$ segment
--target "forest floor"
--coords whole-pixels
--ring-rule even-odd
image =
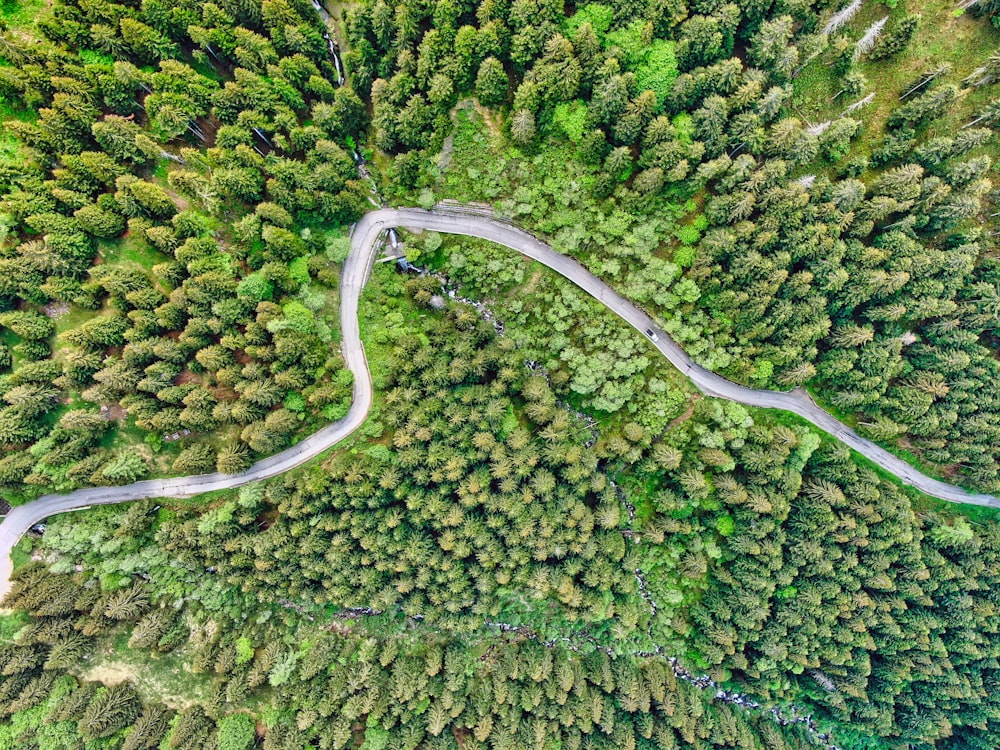
[[[100,263],[127,269],[135,269],[150,273],[155,265],[171,259],[144,241],[134,236],[130,231],[118,239],[100,241],[98,248]]]
[[[920,13],[921,19],[917,36],[906,49],[889,60],[870,61],[863,58],[855,67],[869,81],[864,93],[876,92],[874,102],[853,116],[865,122],[862,151],[870,152],[892,110],[898,106],[900,96],[922,79],[922,74],[948,62],[959,77],[965,77],[982,64],[996,49],[996,34],[988,18],[957,13],[955,0],[906,0],[890,10],[884,3],[866,3],[858,14],[845,28],[853,38],[859,38],[870,25],[888,15],[890,25],[906,15]],[[846,107],[861,97],[837,96],[841,80],[828,63],[833,55],[828,50],[809,63],[794,81],[795,111],[812,125],[838,117]],[[968,121],[968,113],[990,100],[987,86],[968,90],[961,98],[962,103],[933,123],[937,135],[949,134]]]
[[[33,27],[42,10],[48,6],[50,0],[1,0],[0,5],[0,18],[8,31],[17,33]],[[21,146],[2,125],[5,121],[12,120],[33,121],[38,117],[36,112],[23,109],[0,96],[0,164],[19,160],[21,156]],[[0,67],[9,64],[0,57]]]
[[[205,701],[210,683],[210,675],[194,674],[190,668],[192,655],[188,646],[166,654],[158,654],[130,649],[127,644],[128,637],[126,633],[106,640],[103,647],[96,650],[97,656],[93,663],[81,664],[77,673],[83,680],[98,681],[106,685],[113,685],[128,681],[132,682],[141,696],[148,701],[158,701],[177,711]]]

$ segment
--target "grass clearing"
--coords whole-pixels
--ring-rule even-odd
[[[0,327],[0,344],[8,349],[11,355],[12,363],[14,369],[22,363],[23,357],[15,350],[15,346],[22,340],[11,330],[4,327]]]
[[[101,314],[101,310],[90,310],[70,305],[70,310],[54,319],[57,337],[61,334],[78,326],[96,316]],[[53,342],[53,351],[58,354],[58,348],[55,342]]]
[[[113,685],[130,680],[144,699],[150,701],[160,701],[169,707],[178,710],[197,703],[204,703],[209,693],[211,676],[193,673],[189,667],[193,656],[189,645],[166,654],[158,654],[146,650],[138,651],[128,648],[128,632],[118,632],[113,639],[106,642],[88,662],[80,664],[77,673],[82,679],[99,681],[107,685]]]
[[[171,259],[143,240],[127,232],[123,237],[118,239],[101,241],[98,246],[98,253],[102,263],[126,268],[131,266],[150,273],[155,265]]]
[[[988,18],[954,14],[956,4],[950,0],[905,0],[891,9],[884,3],[866,3],[844,31],[852,41],[859,39],[871,24],[888,15],[890,25],[909,14],[920,13],[922,18],[916,34],[906,49],[890,59],[873,61],[863,58],[853,66],[866,77],[868,84],[862,95],[876,92],[874,103],[853,115],[865,123],[862,151],[870,152],[872,145],[882,133],[885,121],[899,102],[899,96],[920,79],[920,75],[946,62],[953,66],[953,71],[942,79],[959,84],[1000,46],[1000,31],[992,27]],[[838,117],[846,107],[861,97],[836,96],[843,84],[829,64],[833,56],[828,50],[808,64],[794,81],[794,109],[798,115],[813,125]],[[988,86],[969,90],[960,99],[960,105],[934,123],[932,136],[949,134],[966,122],[970,113],[989,100]]]
[[[20,142],[15,138],[3,124],[8,121],[15,120],[30,122],[37,119],[37,114],[30,110],[25,110],[0,95],[0,163],[20,162],[24,159]]]
[[[14,120],[29,122],[37,119],[37,113],[29,109],[24,109],[17,103],[0,96],[0,163],[18,162],[23,160],[22,146],[2,123]],[[48,7],[48,0],[0,0],[0,16],[7,30],[16,34],[32,28],[44,9]],[[0,66],[10,65],[7,61],[0,58]]]
[[[0,643],[10,644],[14,642],[14,636],[26,625],[32,620],[26,612],[19,610],[9,611],[9,614],[0,614]]]
[[[429,314],[418,310],[416,306],[407,302],[403,290],[404,276],[397,272],[394,263],[375,263],[369,281],[362,293],[359,305],[359,325],[372,379],[376,407],[380,400],[389,374],[391,353],[396,341],[402,336],[422,332],[423,326],[420,320]]]
[[[1,0],[0,5],[0,15],[10,30],[22,30],[32,27],[43,9],[48,6],[47,0]]]

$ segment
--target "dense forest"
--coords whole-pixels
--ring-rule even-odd
[[[559,249],[585,259],[594,271],[646,306],[707,366],[752,385],[782,388],[806,384],[830,407],[857,420],[863,431],[973,485],[994,492],[1000,485],[996,449],[1000,433],[1000,403],[990,383],[997,377],[995,335],[1000,277],[992,247],[996,208],[992,174],[993,127],[1000,121],[998,34],[983,21],[957,16],[939,4],[852,2],[839,9],[832,3],[615,2],[581,5],[567,15],[563,3],[532,0],[479,3],[367,2],[350,17],[350,65],[357,89],[372,96],[372,143],[394,156],[389,171],[393,184],[434,195],[497,202],[505,214],[547,234]],[[469,94],[503,116],[484,129],[503,132],[485,161],[482,142],[463,159],[453,140],[454,104]],[[908,49],[926,20],[917,9],[969,42],[938,53],[941,29],[928,29],[927,49]],[[969,3],[969,14],[991,15],[995,4]]]
[[[255,726],[246,709],[257,713],[263,748],[415,747],[662,747],[708,746],[790,748],[810,746],[797,722],[784,729],[766,712],[741,709],[736,693],[722,701],[652,649],[649,635],[632,644],[640,627],[651,633],[651,598],[662,594],[657,584],[638,596],[635,551],[612,482],[545,386],[471,308],[456,305],[410,326],[393,351],[380,419],[392,446],[364,441],[312,469],[265,486],[255,484],[209,505],[163,508],[150,501],[52,521],[43,542],[53,565],[30,563],[19,568],[7,604],[20,612],[3,620],[4,716],[0,740],[10,747],[71,748],[100,739],[110,748],[201,747],[244,750],[254,742]],[[190,674],[184,688],[202,699],[191,705],[163,705],[163,675],[178,663]],[[394,312],[411,307],[391,276],[382,291]],[[134,680],[101,688],[94,678],[130,666]],[[426,283],[414,281],[408,291],[417,300],[426,295]],[[632,462],[641,455],[641,436],[634,435]],[[408,406],[423,395],[418,413]]]
[[[13,718],[0,729],[2,746],[42,750],[89,747],[156,748],[300,750],[305,747],[426,748],[542,748],[554,746],[604,748],[715,746],[785,750],[812,746],[765,717],[748,718],[730,704],[709,702],[698,688],[677,677],[663,659],[613,658],[596,650],[585,655],[516,634],[457,642],[426,632],[409,632],[397,622],[347,622],[321,629],[304,622],[261,623],[229,631],[213,619],[192,619],[149,602],[147,586],[141,582],[107,596],[70,576],[27,567],[19,575],[20,592],[30,587],[58,599],[45,604],[22,592],[17,603],[32,613],[13,644],[3,646],[3,714]],[[156,661],[184,648],[207,696],[204,704],[170,707],[144,696],[126,681],[109,687],[77,680],[72,672],[91,641],[104,635],[126,639],[132,649]],[[267,702],[266,737],[255,746],[257,727],[250,713],[231,709],[247,702]],[[66,628],[70,616],[82,629]],[[302,639],[288,642],[290,629]]]
[[[991,690],[1000,641],[996,621],[1000,540],[997,531],[927,512],[917,513],[895,487],[802,427],[788,426],[734,404],[707,400],[662,441],[632,422],[592,446],[569,409],[557,405],[547,382],[471,307],[426,308],[429,279],[406,282],[385,268],[369,318],[403,316],[399,341],[389,347],[377,425],[320,465],[210,501],[163,507],[150,501],[52,520],[39,549],[51,568],[33,562],[21,567],[8,604],[27,613],[6,618],[9,704],[20,718],[3,728],[13,740],[22,732],[65,732],[72,748],[111,699],[91,680],[129,665],[137,685],[114,694],[125,707],[101,724],[114,744],[141,733],[201,732],[210,744],[226,718],[250,709],[264,724],[265,747],[342,747],[371,734],[377,747],[467,747],[546,747],[553,736],[569,747],[796,747],[832,730],[836,747],[881,747],[865,738],[958,748],[991,746],[999,707]],[[715,699],[680,678],[667,654],[756,702],[814,714],[819,728],[808,738],[772,722],[771,715]],[[174,717],[161,706],[162,677],[181,664],[200,700]]]
[[[442,197],[484,202],[550,240],[656,316],[698,361],[731,378],[764,388],[805,387],[846,422],[945,477],[993,492],[1000,490],[1000,402],[996,387],[1000,287],[992,161],[1000,119],[998,3],[636,0],[570,4],[548,0],[360,0],[321,12],[306,0],[57,0],[32,14],[16,4],[0,5],[0,98],[7,121],[0,145],[0,492],[14,503],[47,492],[173,473],[234,472],[346,413],[353,385],[338,352],[337,287],[350,225],[373,203],[366,167],[389,200],[429,207]],[[991,749],[1000,733],[1000,532],[995,517],[942,507],[899,486],[799,420],[700,396],[609,312],[558,277],[487,243],[426,233],[403,235],[408,258],[431,272],[405,275],[379,264],[362,301],[362,325],[377,401],[364,427],[321,460],[263,484],[184,501],[144,501],[55,518],[22,543],[0,627],[0,748],[436,749],[700,748]]]
[[[0,365],[14,371],[1,377],[0,443],[7,449],[0,460],[0,487],[27,495],[84,485],[129,483],[149,473],[236,472],[285,446],[291,436],[342,416],[350,402],[351,380],[335,352],[337,264],[345,252],[337,228],[361,215],[368,189],[359,183],[349,144],[365,123],[364,106],[349,88],[336,88],[337,75],[317,13],[309,4],[154,4],[60,3],[37,25],[46,43],[9,31],[3,39],[0,94],[13,105],[38,112],[6,126],[22,142],[19,157],[5,162],[0,180],[5,237],[0,252]]]

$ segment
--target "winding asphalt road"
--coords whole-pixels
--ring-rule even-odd
[[[354,375],[353,402],[346,416],[284,451],[256,463],[245,472],[233,475],[216,473],[143,481],[120,487],[87,488],[61,495],[47,495],[13,509],[0,525],[0,599],[8,592],[11,567],[10,551],[28,528],[52,515],[94,506],[146,498],[170,497],[177,498],[238,487],[251,482],[279,475],[315,457],[355,431],[365,420],[373,402],[370,374],[359,331],[358,300],[369,276],[379,235],[387,229],[398,227],[477,237],[511,248],[566,277],[646,336],[650,343],[705,394],[757,407],[789,410],[833,436],[904,482],[932,496],[952,502],[1000,507],[1000,500],[990,495],[970,493],[961,488],[928,477],[904,461],[856,433],[816,405],[802,388],[787,393],[752,389],[734,383],[699,366],[651,318],[570,257],[561,254],[523,230],[494,219],[482,211],[457,205],[428,211],[413,208],[381,209],[366,214],[354,228],[351,250],[341,273],[341,347],[346,366]]]

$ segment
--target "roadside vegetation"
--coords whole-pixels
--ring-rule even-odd
[[[7,123],[4,133],[19,140],[19,158],[10,158],[2,174],[0,261],[0,381],[0,487],[12,502],[84,485],[123,484],[154,475],[241,470],[347,411],[351,383],[336,352],[338,260],[329,258],[327,245],[342,236],[337,227],[361,215],[367,190],[358,182],[348,145],[364,125],[364,106],[350,90],[328,83],[337,78],[320,19],[310,6],[261,15],[260,10],[188,5],[176,8],[57,4],[45,15],[37,7],[8,4],[0,70],[0,95],[12,113],[35,113]]]
[[[234,471],[346,413],[353,385],[338,356],[337,289],[350,224],[371,205],[353,153],[364,154],[388,200],[430,207],[443,198],[480,202],[540,234],[648,310],[702,364],[755,387],[805,387],[861,430],[946,478],[995,492],[1000,488],[995,164],[999,73],[995,3],[978,2],[962,13],[941,2],[722,3],[709,0],[623,0],[577,4],[538,0],[369,0],[340,6],[348,82],[340,87],[322,16],[304,0],[135,2],[55,0],[50,6],[0,5],[0,94],[8,113],[0,181],[0,489],[15,501],[80,485],[124,483],[152,474]],[[181,501],[144,501],[58,517],[16,549],[14,582],[0,620],[0,749],[437,750],[746,748],[991,749],[999,733],[1000,533],[995,512],[944,507],[900,486],[800,420],[700,396],[627,326],[562,279],[491,243],[426,233],[404,235],[408,259],[430,275],[376,265],[359,311],[376,404],[360,431],[319,460],[267,482]]]
[[[953,736],[975,738],[979,731],[964,719],[993,709],[989,690],[969,690],[958,703],[937,690],[942,681],[958,685],[982,675],[981,651],[965,652],[971,636],[987,651],[994,636],[989,609],[1000,552],[995,527],[911,507],[911,500],[873,470],[855,464],[843,448],[799,426],[729,402],[700,400],[686,419],[657,436],[633,421],[615,427],[602,420],[597,442],[570,408],[557,403],[548,377],[526,367],[515,322],[500,337],[477,309],[462,303],[433,301],[442,288],[432,277],[408,279],[380,265],[363,318],[375,311],[392,325],[391,339],[373,345],[386,365],[375,377],[383,396],[364,436],[312,468],[201,501],[156,506],[150,501],[53,519],[35,549],[50,561],[51,574],[36,562],[22,565],[9,605],[45,616],[54,633],[60,617],[87,638],[80,653],[101,654],[82,675],[121,675],[138,657],[119,653],[128,632],[132,650],[147,648],[135,633],[150,619],[162,644],[135,689],[148,704],[155,684],[182,718],[194,713],[208,743],[222,718],[248,709],[257,717],[266,747],[297,747],[313,738],[349,738],[345,724],[446,745],[478,732],[485,747],[505,740],[532,747],[534,732],[618,748],[653,732],[675,731],[681,747],[699,730],[732,747],[754,747],[756,730],[783,748],[805,741],[748,711],[689,688],[657,650],[759,702],[811,711],[842,748],[935,740],[945,720]],[[562,717],[546,717],[544,700],[514,722],[507,704],[469,702],[457,713],[440,705],[494,672],[466,669],[487,653],[495,669],[536,676],[512,689],[515,697],[576,668],[586,681],[608,666],[614,725],[583,721],[584,703],[571,701]],[[131,591],[138,599],[137,619],[99,627],[73,613],[38,608],[80,584],[88,592],[88,612],[101,612]],[[34,627],[17,632],[17,647],[38,655],[16,674],[23,685],[52,672],[41,668],[51,644]],[[111,734],[127,742],[143,709],[138,701]],[[333,714],[310,702],[318,674],[327,700],[347,701]],[[656,697],[661,687],[633,681],[636,669],[685,695]],[[405,699],[389,700],[426,668],[430,678]],[[199,700],[184,708],[173,691],[186,681]],[[54,700],[35,715],[55,714]]]
[[[941,4],[857,2],[762,11],[717,3],[607,4],[581,4],[568,16],[557,3],[516,2],[506,15],[489,3],[434,28],[403,55],[397,54],[398,18],[424,17],[416,7],[390,19],[371,1],[349,23],[356,86],[372,92],[372,142],[393,156],[386,181],[428,206],[441,197],[488,201],[502,214],[533,229],[650,310],[703,365],[758,388],[808,385],[833,407],[854,415],[866,436],[901,448],[950,479],[991,492],[1000,488],[996,448],[1000,435],[1000,403],[995,398],[996,352],[993,161],[999,59],[988,3],[959,14]],[[663,55],[655,81],[646,77],[653,52]]]

